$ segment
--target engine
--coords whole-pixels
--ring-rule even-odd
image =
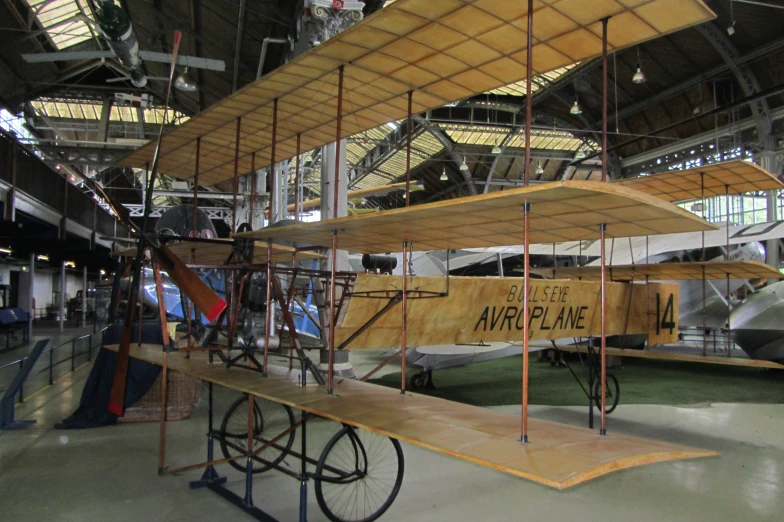
[[[244,301],[238,316],[235,345],[246,348],[263,350],[265,345],[266,299],[266,274],[254,274],[246,291],[243,296]],[[275,328],[277,321],[276,313],[272,313],[271,320],[272,326],[269,341],[269,350],[276,350],[280,349],[280,340]],[[275,308],[273,304],[273,312]]]

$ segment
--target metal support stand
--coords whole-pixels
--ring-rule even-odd
[[[22,364],[19,370],[0,401],[0,430],[18,429],[24,428],[37,422],[36,420],[31,420],[17,421],[14,417],[15,409],[14,398],[18,391],[21,399],[23,393],[22,387],[25,380],[40,357],[49,340],[45,339],[37,342],[31,351],[29,355]]]
[[[222,485],[226,483],[228,477],[220,477],[213,465],[208,465],[205,469],[201,477],[198,481],[191,481],[188,486],[192,489],[196,489],[206,487],[210,484]],[[208,382],[208,430],[207,435],[208,439],[207,444],[207,462],[213,462],[214,458],[213,421],[213,382]],[[213,364],[213,353],[209,351],[209,362]]]
[[[224,487],[226,477],[220,477],[211,465],[206,468],[200,480],[190,483],[190,488],[195,489],[204,487],[216,493],[257,520],[264,522],[278,522],[277,520],[254,505],[252,498],[253,472],[253,448],[255,419],[254,412],[254,395],[248,395],[248,442],[247,461],[245,475],[245,493],[242,497]],[[210,430],[208,436],[208,460],[212,462],[212,429]],[[210,382],[209,424],[212,428],[212,386]]]

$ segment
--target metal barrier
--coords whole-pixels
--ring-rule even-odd
[[[66,372],[58,378],[60,378],[75,370],[76,366],[76,359],[83,355],[87,354],[87,363],[92,361],[93,351],[97,351],[102,346],[102,341],[93,346],[92,336],[97,334],[90,333],[77,337],[71,339],[57,346],[49,348],[41,353],[40,358],[42,361],[48,353],[48,365],[34,373],[32,372],[28,375],[20,385],[17,402],[23,404],[25,395],[24,383],[30,381],[36,377],[48,372],[48,385],[52,385],[55,381],[54,374],[55,367],[65,363],[70,363],[70,370]],[[18,367],[16,374],[22,370],[28,357],[0,365],[0,371],[14,367]],[[64,358],[55,361],[55,351],[70,346],[70,353]],[[82,351],[77,352],[77,342],[87,338],[87,349]],[[0,388],[0,395],[8,390],[10,385]],[[97,333],[103,335],[104,328]],[[46,385],[39,387],[36,391],[43,389]]]
[[[679,326],[679,335],[682,343],[697,348],[702,348],[704,342],[707,349],[714,353],[727,353],[728,346],[731,352],[737,348],[731,340],[729,331],[725,328],[709,328],[706,334],[701,327],[689,326]]]

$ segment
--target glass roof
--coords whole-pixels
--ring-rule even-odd
[[[87,0],[26,0],[32,11],[56,48],[61,50],[92,38],[92,32],[86,20],[94,20],[90,9]]]
[[[350,189],[363,189],[383,186],[395,182],[406,174],[406,157],[407,153],[405,148],[401,148],[374,170],[356,181],[350,182]],[[411,161],[411,167],[412,171],[427,160],[440,153],[443,149],[442,143],[428,131],[424,132],[412,140]]]
[[[579,64],[579,62],[534,77],[531,87],[532,94],[537,92],[543,85],[554,82],[563,75],[568,72]],[[525,96],[526,92],[526,81],[525,80],[511,84],[489,91],[487,94],[521,96]]]
[[[92,100],[86,101],[66,101],[41,98],[30,103],[33,108],[48,117],[57,118],[93,120],[100,120],[102,105]],[[154,124],[160,124],[165,113],[167,123],[181,124],[188,120],[188,117],[178,111],[171,109],[165,110],[161,108],[143,108],[145,123]],[[123,105],[112,105],[109,121],[138,122],[138,110],[134,107]]]
[[[446,124],[440,123],[439,127],[454,141],[459,144],[492,146],[501,144],[512,129],[505,126],[454,124]],[[532,138],[531,145],[533,149],[559,150],[576,151],[585,144],[585,140],[575,137],[572,133],[563,131],[536,129],[531,129]],[[519,132],[507,140],[506,146],[513,148],[525,148],[524,133]]]

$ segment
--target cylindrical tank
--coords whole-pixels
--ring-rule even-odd
[[[393,256],[375,255],[364,254],[361,260],[363,268],[367,270],[378,270],[382,272],[390,272],[397,267],[397,258]]]

